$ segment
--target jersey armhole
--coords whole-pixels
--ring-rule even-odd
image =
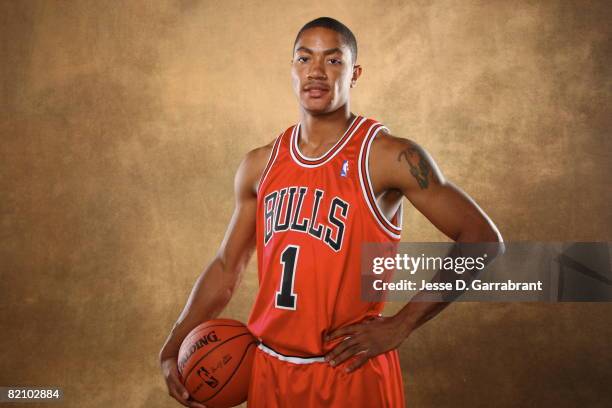
[[[272,149],[265,168],[260,178],[259,183],[257,187],[257,194],[258,196],[264,182],[270,170],[278,155],[279,147],[281,139],[285,132],[282,132],[276,139]]]
[[[375,197],[369,173],[369,156],[372,143],[378,132],[385,128],[388,132],[388,128],[376,121],[368,130],[360,148],[359,159],[359,178],[363,195],[369,209],[377,224],[391,237],[397,239],[401,237],[403,210],[403,198],[396,212],[391,220],[388,219],[380,208]]]

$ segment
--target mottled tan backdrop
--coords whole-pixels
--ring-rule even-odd
[[[359,58],[365,72],[353,94],[354,111],[383,120],[396,135],[412,138],[429,150],[448,178],[470,193],[498,224],[506,240],[611,240],[610,133],[610,2],[510,1],[360,1],[258,2],[216,1],[14,1],[0,3],[1,173],[0,385],[58,385],[65,388],[65,407],[177,407],[165,393],[156,355],[200,271],[214,255],[232,211],[232,177],[246,151],[267,142],[297,119],[297,103],[291,92],[289,73],[292,41],[301,24],[321,15],[335,16],[354,30],[359,42]],[[455,304],[408,339],[401,348],[407,399],[410,407],[602,406],[610,403],[612,322],[610,304]],[[224,316],[246,320],[257,285],[254,262]],[[446,239],[412,208],[406,208],[404,241],[437,241]]]

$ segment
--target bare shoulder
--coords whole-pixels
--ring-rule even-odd
[[[259,181],[268,161],[276,139],[263,146],[258,147],[246,153],[237,171],[236,178],[237,187],[241,190],[247,190],[252,193],[256,193]]]
[[[408,152],[424,152],[424,149],[412,140],[395,135],[390,134],[386,129],[382,129],[372,143],[371,154],[377,156],[388,159],[392,157],[396,159],[401,155],[405,154]]]
[[[256,167],[265,166],[267,162],[272,151],[275,139],[271,141],[271,142],[263,146],[258,147],[248,152],[245,156],[243,162],[247,163],[250,166]]]
[[[370,173],[378,176],[379,184],[385,189],[396,189],[405,190],[412,187],[417,187],[424,190],[433,183],[443,183],[443,176],[430,154],[420,145],[413,140],[390,134],[383,129],[373,141],[370,154]],[[408,173],[411,177],[407,178]]]

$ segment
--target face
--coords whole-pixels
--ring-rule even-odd
[[[349,91],[361,73],[361,68],[357,65],[353,66],[350,48],[345,43],[342,36],[335,31],[321,27],[316,27],[304,31],[300,36],[295,46],[291,69],[293,89],[302,107],[312,114],[318,114],[332,112],[347,104],[349,99]]]

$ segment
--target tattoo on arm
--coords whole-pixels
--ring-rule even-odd
[[[409,147],[398,154],[398,161],[402,161],[402,157],[410,167],[410,172],[417,181],[421,189],[425,189],[428,188],[429,182],[429,174],[431,170],[427,162],[417,149],[413,147]]]

